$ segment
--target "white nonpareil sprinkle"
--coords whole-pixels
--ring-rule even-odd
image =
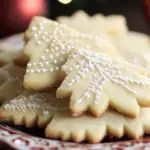
[[[38,61],[32,62],[31,62],[27,65],[27,69],[26,73],[43,73],[55,71],[58,71],[60,68],[65,62],[68,56],[72,50],[82,47],[83,48],[88,48],[92,49],[92,48],[94,44],[94,47],[114,48],[108,41],[102,38],[96,36],[88,35],[81,33],[78,32],[68,27],[64,24],[59,24],[55,22],[46,20],[47,19],[42,19],[36,21],[35,25],[32,24],[31,29],[33,36],[38,44],[42,45],[47,45],[47,47],[43,50],[43,54],[39,57]],[[49,26],[49,30],[48,31],[47,26]],[[92,44],[89,43],[93,40]],[[56,67],[58,69],[53,69]],[[50,61],[49,62],[49,63],[46,62]],[[51,66],[56,66],[54,67]]]

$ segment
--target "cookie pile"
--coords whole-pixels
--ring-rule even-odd
[[[48,138],[60,139],[64,141],[71,141],[78,142],[87,141],[90,143],[95,143],[100,142],[103,138],[107,136],[120,138],[126,135],[131,138],[136,139],[146,134],[150,134],[150,81],[147,70],[131,64],[124,60],[116,48],[104,34],[98,35],[98,36],[80,32],[66,25],[41,17],[34,17],[24,35],[25,37],[25,46],[21,54],[16,57],[15,61],[0,68],[0,102],[3,103],[0,109],[0,121],[11,122],[16,125],[23,125],[27,127],[32,127],[37,126],[45,128],[45,136]]]
[[[97,36],[106,35],[108,39],[110,39],[112,43],[116,46],[122,57],[129,62],[138,66],[146,68],[150,75],[150,58],[149,60],[150,52],[150,36],[143,33],[128,30],[127,21],[125,17],[121,15],[113,15],[105,16],[102,14],[98,14],[91,16],[90,16],[83,11],[76,11],[71,17],[61,16],[57,18],[57,22],[64,23],[77,30],[83,32],[92,34]]]

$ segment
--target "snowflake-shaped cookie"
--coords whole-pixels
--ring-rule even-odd
[[[28,56],[30,60],[27,66],[26,74],[24,79],[24,83],[25,87],[29,89],[40,90],[44,88],[56,86],[64,79],[64,75],[60,69],[60,68],[66,61],[68,56],[72,51],[77,50],[81,48],[85,48],[90,50],[94,50],[98,52],[100,51],[106,53],[108,53],[113,56],[120,56],[115,47],[107,40],[103,38],[96,36],[88,35],[81,33],[78,32],[73,29],[70,28],[66,25],[62,24],[46,19],[42,17],[35,17],[31,22],[29,27],[25,33],[25,35],[28,40],[28,41],[24,49],[24,53]]]
[[[23,81],[23,77],[25,73],[25,69],[15,65],[12,63],[6,65],[1,68],[0,69],[0,103],[4,103],[3,102],[13,98],[15,97],[23,91],[24,89],[22,81]]]
[[[57,20],[58,22],[67,24],[69,26],[76,29],[81,32],[88,33],[95,35],[100,35],[105,34],[111,37],[113,37],[120,34],[124,34],[126,33],[128,29],[125,17],[120,15],[113,15],[105,16],[101,14],[97,14],[93,16],[90,16],[83,11],[78,11],[71,16],[72,17],[62,16],[58,17]]]
[[[141,72],[141,69],[124,61],[120,59],[113,58],[105,54],[85,50],[80,50],[73,53],[68,59],[68,60],[64,66],[62,66],[62,70],[67,74],[66,78],[58,89],[57,94],[58,97],[70,97],[70,108],[74,115],[78,115],[88,110],[95,116],[99,116],[103,114],[108,107],[109,106],[113,107],[120,112],[127,115],[134,117],[138,116],[139,112],[139,104],[145,106],[150,106],[150,79],[140,74],[139,71]]]

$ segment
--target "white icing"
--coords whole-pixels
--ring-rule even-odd
[[[134,84],[138,84],[143,86],[150,85],[150,79],[139,76],[135,78],[135,73],[131,70],[125,67],[122,66],[124,65],[118,65],[120,64],[120,60],[119,59],[115,59],[109,56],[102,53],[97,53],[90,51],[79,50],[69,56],[69,60],[73,60],[75,61],[71,67],[66,65],[62,66],[62,69],[68,74],[73,70],[77,70],[77,74],[71,79],[66,79],[69,86],[71,86],[76,83],[81,81],[80,80],[83,78],[89,77],[85,74],[90,71],[92,72],[91,83],[89,87],[86,90],[78,101],[79,103],[83,101],[86,97],[90,97],[91,93],[94,92],[96,93],[96,97],[94,102],[96,105],[99,101],[100,94],[101,90],[106,83],[106,82],[110,81],[121,86],[125,89],[129,91],[129,92],[136,93],[136,91],[129,85]],[[131,74],[129,75],[125,75],[124,72],[127,72]],[[124,61],[124,63],[128,63],[126,62]]]

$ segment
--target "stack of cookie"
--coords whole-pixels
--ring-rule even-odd
[[[146,68],[150,75],[150,58],[149,60],[150,52],[150,37],[147,35],[143,33],[128,30],[127,21],[125,17],[121,15],[113,15],[105,16],[102,14],[98,14],[91,16],[90,16],[83,11],[78,11],[73,14],[73,15],[69,17],[65,16],[61,16],[57,18],[58,22],[67,24],[71,27],[76,29],[82,32],[88,33],[99,36],[104,35],[106,35],[109,40],[116,46],[118,51],[119,51],[123,58],[129,62],[138,66]]]
[[[39,126],[45,128],[45,136],[49,138],[60,139],[67,141],[81,142],[86,140],[90,143],[96,143],[101,141],[106,136],[112,136],[120,138],[126,135],[134,139],[136,139],[146,134],[150,134],[150,79],[147,77],[148,73],[146,69],[135,66],[122,59],[120,54],[107,38],[103,34],[98,36],[82,33],[71,28],[66,25],[55,22],[42,17],[34,17],[25,33],[26,44],[22,53],[17,58],[14,63],[8,64],[0,69],[0,77],[1,81],[0,90],[0,99],[3,104],[0,109],[0,120],[13,123],[16,125],[23,125],[27,127]],[[27,64],[25,68],[23,64]]]

